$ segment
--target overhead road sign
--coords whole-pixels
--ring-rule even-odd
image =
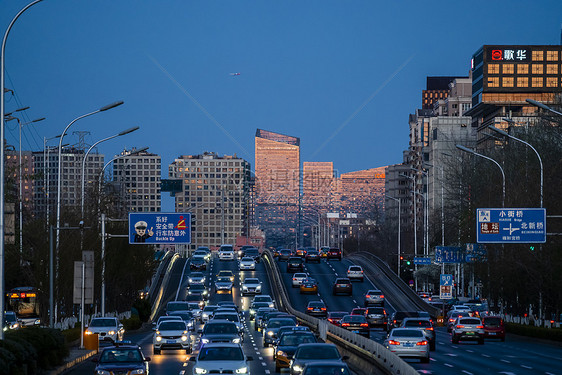
[[[465,258],[467,263],[476,262],[487,262],[487,250],[485,246],[481,244],[475,243],[467,243],[466,246],[466,258]]]
[[[465,259],[463,250],[461,247],[441,246],[435,246],[435,262],[440,263],[464,263]]]
[[[542,208],[481,208],[477,210],[477,243],[546,243],[546,209]]]
[[[430,265],[431,263],[431,258],[429,257],[414,257],[414,264],[421,265]]]
[[[191,244],[191,213],[129,213],[129,244]]]

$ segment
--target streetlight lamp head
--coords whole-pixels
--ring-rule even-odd
[[[491,125],[487,127],[489,128],[489,129],[502,135],[505,136],[509,137],[509,134],[503,130],[497,128]]]
[[[135,127],[130,128],[123,131],[118,134],[120,136],[128,134],[139,129],[139,126],[135,126]]]
[[[476,153],[472,150],[464,146],[460,145],[456,144],[458,145],[455,145],[457,148],[463,151],[468,152],[474,154]]]
[[[105,111],[114,108],[123,104],[125,103],[122,101],[118,101],[113,103],[112,103],[108,105],[104,106],[99,109],[99,111]]]
[[[540,102],[530,99],[526,99],[526,102],[530,103],[530,104],[546,110],[550,110],[550,108],[544,104]]]
[[[511,124],[514,124],[517,123],[513,120],[509,118],[503,118],[500,120],[507,122]]]
[[[30,122],[34,123],[42,121],[46,119],[45,117],[41,117],[43,118],[39,118],[32,121]],[[59,136],[60,138],[60,135]]]
[[[18,112],[26,110],[30,108],[31,107],[27,106],[25,107],[24,107],[17,109],[14,111],[12,112]]]

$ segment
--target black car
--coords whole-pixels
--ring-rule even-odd
[[[261,258],[259,251],[257,248],[249,248],[244,251],[244,257],[250,257],[257,263],[259,263]]]
[[[327,317],[327,308],[324,302],[320,301],[310,301],[307,306],[306,313],[312,316],[321,317]]]
[[[342,257],[341,250],[337,248],[330,248],[327,253],[327,259],[336,259],[341,261]]]
[[[308,250],[305,257],[306,262],[315,262],[320,263],[321,258],[320,257],[320,253],[316,250],[312,249],[314,250]]]
[[[190,264],[190,269],[193,270],[199,271],[208,269],[207,268],[207,263],[205,259],[205,258],[197,256],[196,256],[192,258]]]
[[[420,316],[419,312],[415,311],[396,311],[391,317],[389,322],[388,323],[388,330],[392,330],[391,329],[400,327],[404,318],[416,318],[420,317]]]
[[[289,249],[282,249],[279,251],[278,260],[281,261],[287,261],[292,255],[292,251]]]
[[[190,285],[188,289],[188,295],[201,295],[205,300],[209,298],[209,293],[207,289],[204,285],[198,284],[194,285]]]
[[[340,326],[343,328],[361,335],[367,337],[370,335],[369,324],[366,319],[364,315],[345,315],[340,321]]]
[[[298,345],[306,343],[316,343],[317,339],[312,332],[300,331],[291,331],[293,332],[284,333],[275,344],[273,353],[275,362],[275,368],[276,372],[279,372],[281,368],[290,368],[290,362],[298,346]]]
[[[287,272],[299,271],[303,271],[304,269],[303,259],[299,257],[292,257],[288,259],[287,266]]]
[[[139,346],[131,344],[121,344],[114,346],[105,347],[99,356],[91,360],[96,363],[94,374],[100,374],[104,373],[111,374],[148,374],[149,370],[148,362],[151,360],[150,357],[145,357],[141,351]]]
[[[348,295],[352,295],[352,292],[353,288],[351,282],[348,278],[336,278],[333,285],[333,295],[338,295],[336,294],[343,293]]]

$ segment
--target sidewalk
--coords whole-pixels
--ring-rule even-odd
[[[88,359],[97,354],[96,350],[79,349],[78,346],[74,346],[69,349],[69,354],[64,360],[64,364],[49,372],[48,375],[57,375]]]

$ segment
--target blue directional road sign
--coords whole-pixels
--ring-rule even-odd
[[[423,265],[430,265],[431,263],[431,258],[429,257],[414,257],[414,264]]]
[[[129,244],[187,244],[191,243],[191,213],[129,213]]]
[[[452,296],[453,282],[453,276],[450,274],[441,274],[440,277],[440,299],[452,299],[453,295]]]
[[[546,243],[546,209],[542,208],[482,208],[477,210],[477,243]]]
[[[464,263],[465,259],[463,250],[461,247],[439,246],[435,246],[435,261],[438,263]]]

